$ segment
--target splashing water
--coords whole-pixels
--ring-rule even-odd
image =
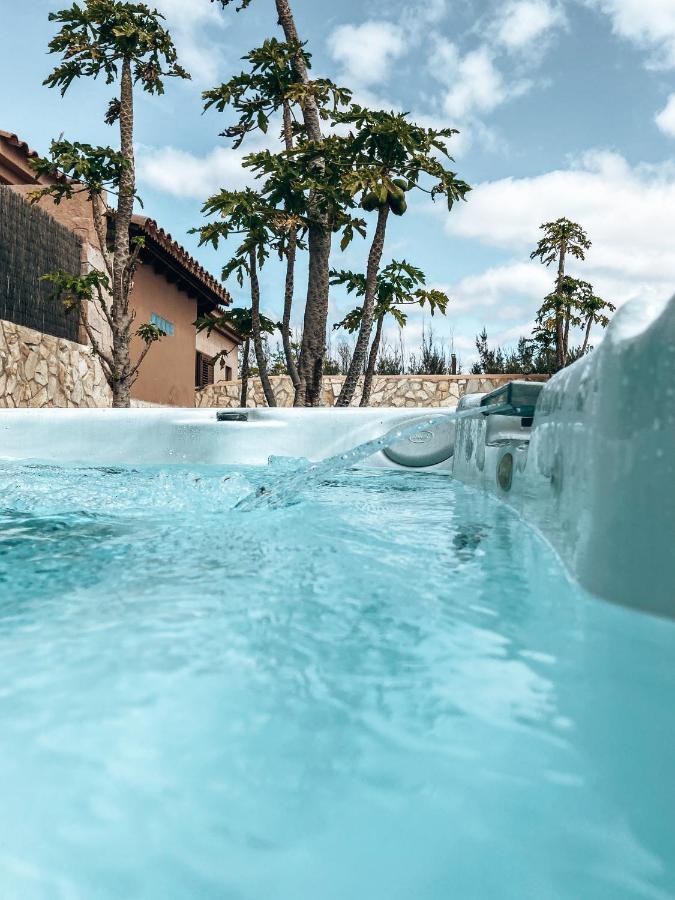
[[[396,426],[379,437],[368,440],[347,451],[329,457],[316,463],[285,471],[274,487],[260,487],[256,493],[244,497],[236,506],[240,509],[254,509],[262,507],[277,507],[287,505],[295,499],[299,492],[320,480],[364,461],[377,452],[383,450],[402,439],[410,437],[432,426],[468,418],[477,418],[484,414],[484,410],[479,407],[431,416],[406,427]],[[497,413],[507,409],[507,405],[491,407],[491,413]]]

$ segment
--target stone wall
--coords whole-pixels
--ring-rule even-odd
[[[107,407],[111,405],[111,394],[99,362],[91,354],[90,347],[54,337],[5,321],[0,320],[0,407]]]
[[[545,381],[549,376],[495,375],[467,375],[412,375],[378,376],[374,377],[369,406],[377,407],[454,407],[460,397],[467,393],[487,392],[502,384],[515,379],[522,380]],[[214,384],[196,392],[196,407],[208,407],[235,408],[239,406],[241,383],[237,381]],[[293,388],[288,376],[276,376],[271,379],[278,405],[282,407],[293,406]],[[340,391],[345,376],[325,376],[323,380],[323,406],[332,406]],[[265,406],[265,402],[259,378],[249,380],[247,407]],[[361,394],[358,388],[351,406],[358,406]]]

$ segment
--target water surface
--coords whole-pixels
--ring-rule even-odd
[[[321,480],[286,506],[236,508],[251,490],[276,488],[280,469],[62,468],[5,465],[0,470],[0,892],[2,900],[444,900],[613,900],[675,897],[675,665],[675,624],[598,601],[570,583],[552,551],[506,507],[444,476],[361,470]]]

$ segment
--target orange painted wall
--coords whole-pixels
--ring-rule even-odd
[[[149,323],[153,312],[173,323],[175,331],[174,336],[168,336],[152,346],[141,367],[139,376],[132,389],[132,398],[162,404],[190,407],[194,406],[195,354],[195,331],[194,322],[197,316],[197,301],[167,281],[164,276],[156,273],[149,263],[137,268],[130,304],[136,311],[134,330],[141,324]],[[132,344],[132,359],[137,360],[144,344],[139,338],[134,337]]]

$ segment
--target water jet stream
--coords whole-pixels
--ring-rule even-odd
[[[264,487],[244,498],[237,504],[237,508],[249,510],[259,508],[284,506],[296,498],[301,491],[324,478],[345,470],[367,459],[375,453],[382,450],[400,440],[414,435],[434,425],[469,418],[477,418],[485,414],[485,410],[479,407],[430,416],[407,427],[396,426],[379,437],[368,440],[351,449],[335,455],[292,472],[283,474],[272,488]],[[491,407],[490,414],[498,413],[509,409],[508,403],[501,406]]]

